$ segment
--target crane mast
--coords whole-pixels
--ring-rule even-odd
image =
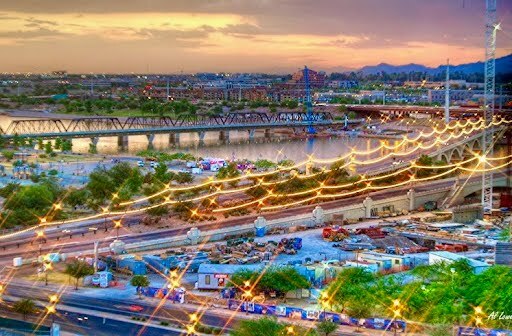
[[[496,0],[486,0],[485,33],[485,55],[484,78],[484,116],[485,128],[483,132],[482,153],[484,157],[483,164],[483,168],[489,168],[485,158],[493,155],[493,141],[494,131],[492,126],[492,122],[494,117],[495,69],[496,33],[499,27],[496,23]],[[482,202],[483,212],[488,214],[492,210],[493,178],[492,172],[484,172],[482,175]]]

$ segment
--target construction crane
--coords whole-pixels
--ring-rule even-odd
[[[485,55],[484,78],[484,121],[486,126],[483,132],[482,146],[483,168],[488,168],[489,164],[486,162],[485,158],[493,155],[493,139],[494,133],[492,125],[494,114],[495,70],[496,33],[499,28],[499,24],[496,24],[496,0],[486,0],[485,33]],[[482,205],[484,214],[492,212],[493,178],[493,172],[485,173],[482,174]]]
[[[446,125],[450,124],[450,93],[449,68],[449,59],[447,59],[446,71],[445,90],[445,114],[444,116]]]
[[[304,81],[305,85],[306,101],[306,106],[307,116],[306,116],[308,124],[307,129],[307,133],[310,134],[315,134],[316,132],[312,124],[313,120],[313,111],[311,98],[311,94],[309,78],[309,69],[305,65],[303,72]]]

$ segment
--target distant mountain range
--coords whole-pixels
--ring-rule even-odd
[[[365,75],[376,74],[383,72],[390,74],[395,73],[424,72],[431,74],[445,73],[446,65],[441,65],[436,68],[432,68],[422,65],[413,63],[404,65],[394,65],[383,63],[373,66],[366,66],[358,70]],[[450,72],[460,72],[465,74],[482,73],[484,72],[484,62],[476,62],[457,65],[450,65]],[[505,74],[512,73],[512,54],[496,59],[496,73]]]

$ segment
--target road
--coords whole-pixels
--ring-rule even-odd
[[[179,335],[183,334],[156,328],[149,328],[128,322],[124,322],[113,318],[114,315],[127,318],[136,316],[154,321],[166,321],[172,324],[181,325],[189,322],[189,313],[196,313],[195,309],[186,308],[178,304],[173,304],[169,301],[156,310],[152,301],[138,300],[114,300],[107,298],[94,298],[87,296],[82,296],[77,292],[73,293],[65,292],[60,297],[56,322],[64,325],[66,330],[76,327],[73,331],[85,335],[120,335],[124,336],[133,335]],[[53,293],[40,288],[31,288],[15,284],[9,284],[3,295],[9,297],[31,298],[43,302],[48,302],[48,297]],[[233,318],[225,312],[221,314],[217,311],[206,310],[201,317],[201,324],[223,328],[231,328],[237,319]],[[143,309],[139,312],[133,312],[129,310],[129,305],[137,305]],[[105,331],[100,333],[101,329]],[[143,333],[139,334],[142,329]]]
[[[65,291],[60,297],[55,322],[60,324],[63,330],[80,335],[117,336],[136,336],[184,335],[184,333],[173,330],[165,329],[149,322],[142,323],[130,319],[135,316],[143,317],[157,324],[161,321],[166,321],[175,326],[183,326],[190,322],[189,313],[200,313],[200,324],[222,328],[227,334],[239,321],[256,318],[256,316],[219,308],[208,308],[191,305],[172,304],[168,301],[162,305],[153,299],[139,300],[113,300],[106,298],[99,299],[83,296],[79,292]],[[29,297],[37,301],[46,302],[53,292],[38,288],[32,288],[17,284],[9,284],[4,293],[5,301],[13,301],[23,297]],[[340,336],[361,335],[352,331],[353,327],[347,326],[341,326],[332,335]],[[365,334],[386,336],[393,333],[377,330],[365,329]],[[305,321],[301,320],[299,324],[312,328],[317,324],[313,321]],[[137,305],[143,309],[139,312],[132,312],[128,310],[130,305]],[[285,318],[279,318],[284,322],[298,323]],[[50,317],[46,322],[49,326]]]
[[[12,258],[18,256],[30,258],[35,257],[39,252],[44,253],[59,251],[65,253],[89,250],[93,249],[93,242],[98,239],[90,232],[86,235],[87,229],[80,229],[84,234],[86,242],[79,235],[80,241],[69,238],[65,240],[61,231],[48,234],[45,242],[37,240],[32,234],[32,238],[23,238],[22,240],[6,241],[1,242],[0,247],[0,262],[10,262]],[[322,209],[327,210],[362,203],[365,198],[370,195],[372,199],[377,200],[389,198],[403,194],[409,190],[412,186],[405,186],[400,188],[384,190],[368,194],[361,195],[345,199],[334,200],[321,203]],[[124,242],[128,244],[185,234],[191,226],[183,225],[179,227],[151,232],[120,236]],[[227,219],[222,221],[198,223],[193,225],[203,231],[212,230],[220,228],[233,227],[253,222],[257,218],[257,214],[254,215]],[[314,204],[282,210],[283,211],[265,213],[265,219],[270,220],[284,218],[310,213],[319,204]],[[453,181],[436,181],[414,186],[415,192],[420,192],[440,188],[448,187],[452,185]],[[99,248],[108,247],[111,242],[117,238],[115,236],[99,239],[99,246]],[[24,249],[26,254],[20,254],[20,251],[11,251],[18,243],[22,246],[31,243],[31,249]],[[129,217],[124,220],[134,223],[138,221],[139,217]],[[474,177],[474,179],[480,179],[480,177]]]

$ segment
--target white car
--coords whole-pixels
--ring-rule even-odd
[[[144,161],[139,160],[138,162],[137,160],[137,165],[140,167],[144,167],[145,165]]]
[[[155,161],[151,161],[150,163],[150,167],[152,168],[156,168],[158,166],[159,162]]]

